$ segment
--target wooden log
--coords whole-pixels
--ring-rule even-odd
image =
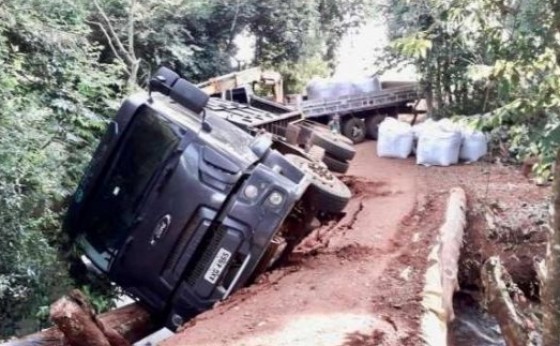
[[[540,289],[541,295],[542,296],[543,289],[546,281],[547,276],[545,260],[543,259],[538,259],[534,258],[533,261],[533,266],[536,273]]]
[[[461,248],[463,244],[464,230],[466,226],[466,195],[463,189],[459,188],[452,188],[449,196],[444,223],[440,229],[441,246],[439,255],[442,267],[442,276],[443,306],[447,323],[453,321],[455,316],[453,309],[453,295],[459,289],[458,278],[458,264]]]
[[[86,346],[112,346],[103,332],[98,326],[96,322],[92,319],[90,313],[81,308],[81,306],[69,297],[63,297],[57,301],[51,306],[50,315],[52,320],[63,333],[66,342],[73,346],[81,345]]]
[[[447,323],[454,318],[453,305],[453,294],[458,288],[458,281],[457,277],[459,256],[463,241],[464,231],[466,224],[466,194],[462,188],[452,188],[450,192],[444,222],[440,229],[438,240],[430,252],[428,259],[428,267],[425,276],[422,305],[426,309],[421,319],[421,326],[422,338],[424,345],[442,346],[447,344]]]
[[[421,319],[421,332],[423,344],[429,346],[443,346],[447,344],[447,324],[445,316],[445,311],[443,307],[443,294],[441,276],[442,273],[440,260],[438,255],[441,245],[438,241],[430,253],[428,260],[429,266],[425,275],[425,284],[424,284],[422,305],[425,310]]]
[[[525,346],[530,345],[530,331],[527,327],[526,319],[516,308],[510,294],[521,294],[520,290],[516,289],[507,271],[502,265],[498,256],[494,256],[489,258],[483,265],[481,269],[481,279],[483,283],[485,299],[488,310],[497,320],[501,329],[502,335],[508,346]]]
[[[560,246],[560,151],[558,151],[556,159],[554,181],[554,193],[553,204],[551,209],[552,225],[547,248],[546,263],[546,279],[542,296],[543,330],[543,346],[549,346],[553,345],[556,346],[560,344]]]
[[[160,327],[147,311],[147,310],[137,303],[133,303],[105,313],[98,315],[97,319],[103,323],[103,325],[114,330],[131,344],[138,341],[154,332]],[[56,327],[52,327],[42,331],[17,339],[1,344],[1,346],[68,346],[64,342],[64,334]]]

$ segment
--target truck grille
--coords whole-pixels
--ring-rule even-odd
[[[192,259],[197,262],[195,265],[187,269],[186,281],[190,286],[194,287],[198,279],[203,275],[205,270],[217,253],[218,247],[226,233],[226,229],[220,225],[219,227],[209,230],[202,240]]]

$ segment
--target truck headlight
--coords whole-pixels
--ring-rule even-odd
[[[277,191],[273,191],[269,196],[268,200],[271,205],[276,206],[280,206],[284,201],[284,195],[281,193]]]
[[[244,190],[244,196],[248,199],[252,200],[258,197],[259,193],[259,188],[254,185],[248,185]]]

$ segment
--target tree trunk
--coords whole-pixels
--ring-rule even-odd
[[[451,64],[450,59],[450,54],[448,51],[445,60],[443,70],[443,88],[447,99],[446,103],[449,107],[450,106],[454,104],[452,85],[453,87],[453,80],[457,77],[450,73],[450,68]]]
[[[551,42],[554,48],[556,57],[556,61],[560,66],[560,45],[555,38],[556,34],[560,34],[560,1],[558,0],[551,1],[552,11],[551,10],[552,18],[552,23],[550,31],[547,36],[548,36],[546,42]]]
[[[523,316],[519,314],[510,295],[510,291],[507,286],[514,287],[510,276],[502,265],[498,256],[494,256],[489,258],[483,265],[481,269],[481,278],[484,288],[484,292],[485,298],[489,312],[497,319],[504,339],[508,346],[526,346],[530,345],[529,330],[524,322]]]
[[[65,341],[71,345],[96,346],[111,346],[106,336],[91,317],[90,313],[85,311],[74,301],[68,297],[64,297],[55,302],[51,307],[50,315],[53,321],[63,333],[65,337]]]
[[[158,326],[147,311],[137,303],[134,303],[102,314],[96,317],[107,328],[115,331],[130,343],[133,343],[140,340],[158,329]],[[68,346],[65,342],[63,333],[55,326],[37,333],[32,334],[16,340],[8,341],[0,346]]]
[[[135,60],[134,62],[130,64],[130,72],[129,77],[127,81],[127,86],[132,89],[136,87],[138,84],[138,79],[137,81],[140,63],[140,61],[139,60]]]
[[[463,242],[464,230],[466,226],[466,195],[463,189],[458,188],[451,189],[448,201],[444,224],[440,228],[441,247],[440,252],[440,257],[442,269],[442,282],[444,309],[446,313],[446,319],[448,323],[454,320],[453,301],[453,295],[459,288],[458,280],[457,276],[458,272],[458,263],[461,249]]]
[[[425,77],[424,84],[425,94],[427,113],[428,117],[433,118],[434,108],[433,85],[432,79],[433,75],[432,69],[430,63],[430,57],[431,53],[428,51],[428,56],[424,63],[426,64],[425,71]]]
[[[460,96],[461,100],[460,102],[462,110],[465,111],[469,105],[469,93],[467,81],[463,80],[460,83]]]
[[[450,192],[444,222],[440,229],[439,239],[429,254],[428,261],[431,265],[426,270],[422,304],[425,311],[421,319],[421,332],[424,345],[438,346],[447,344],[447,324],[454,319],[452,300],[454,294],[458,287],[457,275],[458,261],[463,240],[464,230],[466,223],[466,196],[464,190],[460,188],[453,188]]]
[[[552,215],[552,226],[547,249],[546,264],[546,281],[542,298],[543,310],[543,346],[556,346],[560,345],[560,250],[560,156],[560,150],[557,154],[555,167],[553,207],[551,211]]]
[[[444,106],[442,90],[442,68],[440,59],[439,56],[436,60],[436,72],[435,70],[436,78],[435,92],[436,102],[436,106],[439,111],[441,111],[442,110]]]

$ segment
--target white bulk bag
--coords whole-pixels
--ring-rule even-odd
[[[331,82],[331,97],[335,97],[335,98],[339,97],[348,96],[352,95],[356,93],[354,89],[354,87],[352,81],[346,79],[342,79],[340,78],[338,79],[332,79]]]
[[[431,127],[436,125],[437,123],[431,119],[428,119],[420,123],[416,124],[412,127],[413,134],[415,139],[418,139],[423,131]]]
[[[332,82],[330,80],[322,78],[314,77],[307,85],[306,90],[307,88],[307,95],[309,100],[326,99],[332,98],[334,94],[333,92],[334,90]]]
[[[353,85],[355,92],[355,94],[364,93],[370,93],[378,91],[382,90],[381,89],[381,85],[378,78],[375,75],[374,77],[366,78],[360,78],[353,80]]]
[[[394,118],[388,117],[380,124],[379,128],[377,146],[377,155],[380,157],[406,158],[411,154],[413,143],[413,134],[411,126],[407,123],[400,122]]]
[[[458,163],[460,150],[462,139],[462,134],[458,131],[448,131],[444,130],[439,126],[432,126],[420,133],[416,152],[417,164],[428,166],[434,165],[441,166],[447,166]]]
[[[469,130],[465,130],[462,134],[463,138],[459,157],[462,160],[469,162],[473,162],[478,161],[482,157],[487,154],[488,148],[487,139],[483,132],[479,131]]]
[[[413,146],[412,151],[415,155],[416,154],[418,142],[418,140],[422,132],[428,130],[430,127],[437,126],[437,122],[436,122],[431,119],[428,119],[424,121],[413,126],[412,125],[413,139]]]
[[[464,127],[463,125],[454,122],[449,119],[445,118],[440,120],[436,123],[439,128],[444,131],[451,132],[457,131],[459,132],[463,131]]]

